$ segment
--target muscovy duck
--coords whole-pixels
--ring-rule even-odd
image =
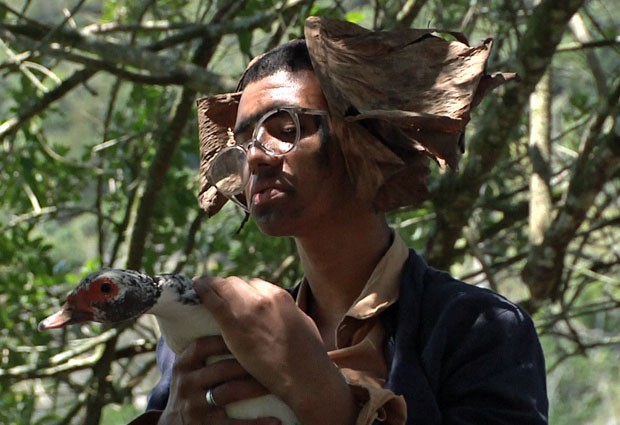
[[[39,325],[39,330],[46,330],[60,328],[73,324],[91,321],[112,324],[138,317],[143,314],[153,314],[156,318],[164,339],[171,349],[179,355],[191,342],[200,337],[220,334],[219,326],[211,314],[202,304],[192,285],[192,280],[179,274],[164,274],[151,276],[131,270],[111,269],[93,273],[84,278],[68,296],[60,311],[43,320]],[[291,409],[281,400],[272,394],[233,403],[226,406],[227,415],[231,418],[242,419],[253,419],[261,417],[272,416],[279,418],[283,425],[300,425]]]

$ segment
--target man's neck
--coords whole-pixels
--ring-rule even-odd
[[[297,247],[312,295],[312,310],[311,314],[319,327],[323,324],[328,327],[336,326],[359,295],[376,266],[389,247],[391,240],[391,231],[382,214],[370,215],[352,218],[347,225],[338,227],[335,231],[324,231],[302,238],[296,238]]]

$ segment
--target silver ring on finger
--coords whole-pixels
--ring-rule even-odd
[[[205,395],[205,398],[208,405],[212,407],[218,407],[218,405],[215,400],[214,398],[212,389],[208,389]]]

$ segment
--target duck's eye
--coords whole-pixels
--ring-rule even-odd
[[[103,283],[102,285],[101,283],[100,289],[102,293],[110,293],[112,290],[112,288],[111,284],[107,283]]]

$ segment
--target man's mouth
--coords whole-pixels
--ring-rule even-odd
[[[258,180],[252,185],[251,196],[251,201],[253,205],[258,206],[271,202],[276,199],[284,195],[287,191],[286,187],[274,181],[262,181]]]
[[[252,205],[259,206],[268,203],[284,195],[285,192],[275,187],[270,187],[257,192],[252,196]]]

